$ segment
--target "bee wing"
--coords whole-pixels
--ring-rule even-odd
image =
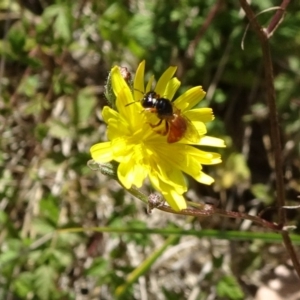
[[[200,136],[197,129],[196,128],[193,124],[187,117],[183,116],[182,116],[185,120],[187,125],[186,130],[184,136],[185,139],[194,144],[198,144],[199,140],[200,140]]]
[[[177,118],[176,119],[171,121],[167,121],[168,129],[168,133],[167,142],[170,143],[174,143],[180,140],[184,136],[186,128],[186,123],[184,119],[180,118],[181,119]]]
[[[198,143],[200,138],[200,136],[197,130],[193,124],[189,119],[182,115],[177,115],[173,120],[169,121],[167,121],[169,127],[168,134],[167,142],[170,143],[174,143],[184,138],[191,142],[192,143]]]

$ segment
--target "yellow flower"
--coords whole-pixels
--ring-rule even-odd
[[[127,190],[133,185],[140,188],[147,176],[153,187],[162,194],[167,202],[174,210],[179,211],[187,207],[183,194],[187,191],[187,182],[183,173],[190,175],[199,182],[210,185],[214,180],[202,171],[202,165],[216,164],[221,162],[220,155],[216,153],[202,151],[192,145],[190,141],[184,138],[175,143],[167,143],[167,137],[156,132],[149,124],[155,124],[156,114],[145,111],[141,105],[140,101],[144,93],[150,92],[154,78],[151,77],[145,89],[144,76],[145,62],[143,61],[138,68],[134,80],[134,91],[132,92],[121,75],[118,66],[113,67],[111,71],[111,78],[113,90],[116,97],[116,111],[107,106],[102,110],[103,119],[108,125],[107,134],[109,141],[93,145],[90,150],[93,160],[98,163],[105,163],[113,160],[119,162],[117,173],[119,180]],[[187,91],[173,102],[175,107],[180,110],[182,115],[190,120],[199,133],[199,140],[195,144],[203,146],[210,146],[225,147],[223,140],[207,136],[205,123],[214,119],[211,108],[201,108],[191,109],[204,97],[205,93],[200,85]],[[181,82],[173,76],[177,67],[169,67],[159,79],[154,90],[158,94],[171,100],[179,87]]]

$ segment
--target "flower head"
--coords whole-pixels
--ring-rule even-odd
[[[224,141],[220,139],[206,136],[206,122],[213,120],[213,114],[211,108],[200,108],[192,109],[206,95],[201,86],[190,89],[180,96],[172,103],[178,113],[190,122],[197,132],[197,141],[191,141],[184,137],[174,143],[167,143],[167,135],[160,134],[158,129],[152,125],[159,123],[161,119],[156,114],[143,109],[140,101],[146,93],[152,90],[153,77],[152,76],[145,87],[144,75],[145,64],[144,60],[138,67],[134,80],[134,91],[130,89],[120,73],[119,67],[115,66],[111,71],[111,78],[113,90],[116,97],[116,111],[106,105],[102,112],[104,121],[108,124],[107,135],[109,141],[93,145],[90,150],[93,160],[99,163],[105,163],[113,160],[119,162],[117,173],[120,181],[127,189],[134,185],[140,188],[147,176],[154,188],[161,193],[172,208],[177,211],[185,209],[187,205],[183,195],[187,190],[187,182],[183,173],[190,175],[199,182],[210,185],[214,180],[202,171],[202,165],[216,164],[221,162],[219,154],[200,150],[192,145],[200,145],[224,147]],[[154,90],[157,94],[166,99],[172,99],[180,85],[179,80],[174,75],[177,67],[169,67],[158,80]],[[164,122],[159,126],[165,126]]]

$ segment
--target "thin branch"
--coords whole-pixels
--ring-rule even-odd
[[[244,219],[249,220],[264,227],[274,231],[281,232],[284,230],[283,226],[266,220],[258,216],[255,216],[244,213],[219,209],[213,205],[209,204],[200,204],[203,208],[189,208],[182,210],[178,212],[173,210],[171,207],[164,205],[159,206],[157,209],[170,213],[182,215],[185,215],[199,217],[206,217],[214,215],[218,215],[223,217],[239,219]],[[188,204],[192,204],[189,201]]]
[[[197,45],[198,45],[202,37],[217,14],[223,5],[223,0],[220,0],[215,3],[215,4],[211,9],[208,14],[207,17],[202,25],[199,30],[195,37],[190,43],[187,50],[187,56],[190,58],[194,57],[195,50]]]
[[[282,8],[279,6],[274,6],[274,7],[266,9],[261,11],[255,15],[255,18],[260,15],[267,12],[274,10],[281,10],[282,12]],[[244,51],[244,41],[246,37],[246,36],[249,28],[250,22],[246,27],[243,35],[241,45],[241,47]],[[268,31],[268,37],[270,37],[273,33],[274,32],[269,33]],[[277,24],[276,26],[277,26],[274,30],[277,28],[280,23],[279,24],[279,20]],[[281,21],[283,18],[282,16],[282,18]]]
[[[269,108],[270,118],[270,132],[273,150],[274,150],[275,169],[276,177],[276,187],[278,206],[281,207],[285,205],[285,201],[284,184],[282,168],[282,157],[281,142],[279,128],[279,123],[277,113],[276,102],[273,73],[273,68],[270,50],[268,41],[268,37],[265,31],[256,20],[255,15],[251,8],[248,4],[246,0],[240,0],[241,5],[245,12],[249,20],[251,25],[255,31],[260,41],[263,54],[263,60],[265,75],[265,81],[267,104]],[[279,222],[285,225],[286,221],[285,211],[280,209],[278,210],[279,218]]]
[[[285,11],[287,7],[290,2],[290,0],[283,0],[280,6],[281,9],[276,11],[276,13],[270,22],[269,26],[267,28],[267,33],[269,37],[273,34],[278,27],[282,21],[284,16]]]
[[[267,102],[270,115],[270,133],[274,155],[275,166],[277,203],[279,208],[278,211],[279,222],[283,227],[286,222],[286,215],[285,210],[281,209],[281,207],[285,206],[285,194],[283,174],[283,167],[281,143],[278,118],[277,113],[275,91],[273,73],[273,68],[269,43],[269,33],[263,28],[259,24],[254,13],[246,0],[240,0],[240,3],[251,25],[259,39],[261,45],[265,75],[265,82]],[[295,268],[300,278],[300,264],[298,260],[290,238],[287,232],[282,232],[282,235],[285,246],[291,257]],[[283,1],[284,6],[288,4],[286,1]],[[275,21],[273,21],[274,25]],[[278,24],[278,20],[276,24]]]
[[[170,206],[166,205],[164,199],[159,196],[160,195],[154,194],[146,195],[134,186],[128,189],[123,186],[127,191],[147,205],[147,210],[150,214],[154,208],[158,209],[162,211],[179,215],[183,215],[199,217],[208,217],[214,215],[218,215],[224,217],[239,219],[244,219],[249,220],[255,223],[274,231],[280,232],[284,231],[290,227],[284,227],[284,224],[277,224],[266,220],[261,217],[261,215],[255,216],[240,212],[224,210],[218,208],[214,205],[210,204],[194,203],[196,202],[186,201],[189,207],[180,211],[173,210]],[[98,163],[93,160],[89,160],[87,164],[92,170],[99,170],[102,174],[107,175],[119,182],[120,185],[122,185],[118,178],[116,174],[117,164],[114,162],[102,164]]]

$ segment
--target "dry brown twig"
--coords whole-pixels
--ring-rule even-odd
[[[282,20],[285,10],[291,0],[283,0],[280,6],[270,23],[270,24],[267,28],[263,28],[258,22],[254,13],[251,7],[246,0],[240,0],[240,4],[244,11],[248,19],[260,42],[262,54],[265,76],[266,98],[270,116],[270,135],[274,154],[276,181],[276,189],[278,208],[279,206],[278,213],[279,223],[283,225],[286,224],[286,214],[284,209],[282,209],[285,205],[285,194],[283,174],[282,170],[283,168],[281,143],[280,138],[280,130],[277,113],[276,102],[276,98],[274,84],[272,59],[270,50],[269,39],[272,35]],[[300,277],[300,264],[291,240],[287,231],[281,231],[284,244],[290,256],[298,276]]]
[[[264,227],[277,232],[282,232],[287,231],[295,228],[292,226],[285,226],[285,224],[270,222],[262,218],[261,215],[250,215],[246,213],[235,211],[226,210],[219,208],[213,204],[203,203],[198,203],[187,201],[188,207],[189,208],[178,211],[173,210],[170,206],[166,205],[164,199],[156,194],[147,195],[142,192],[134,186],[128,189],[124,188],[125,189],[134,196],[142,201],[147,205],[147,210],[150,214],[154,208],[165,212],[174,214],[198,217],[209,217],[214,215],[218,215],[223,217],[249,220]],[[98,163],[93,160],[89,160],[87,164],[92,170],[99,170],[105,175],[107,175],[116,180],[122,185],[117,176],[117,165],[115,162],[102,164]],[[291,208],[288,205],[285,209]]]
[[[208,15],[203,24],[199,29],[199,30],[195,37],[190,43],[187,50],[187,56],[190,58],[194,57],[196,47],[199,43],[204,34],[209,27],[209,26],[213,21],[216,16],[221,9],[223,5],[223,0],[218,0],[212,7],[208,14]]]

